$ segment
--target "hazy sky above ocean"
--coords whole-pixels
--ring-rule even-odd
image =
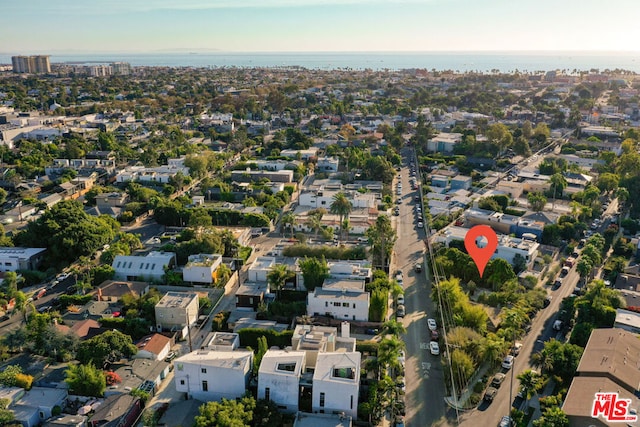
[[[636,22],[640,14],[640,2],[636,0],[528,0],[179,0],[103,0],[99,2],[72,0],[0,0],[2,11],[0,15],[0,50],[3,54],[102,52],[200,51],[215,50],[227,52],[404,51],[637,51],[640,29]]]

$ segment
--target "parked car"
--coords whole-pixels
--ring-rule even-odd
[[[423,272],[422,271],[422,265],[421,263],[417,263],[414,268],[417,273]]]
[[[405,317],[406,313],[406,310],[404,305],[398,305],[398,307],[396,313],[396,317],[401,318]]]
[[[551,296],[547,296],[544,301],[543,303],[543,307],[545,308],[549,306],[552,300],[552,298]]]
[[[552,289],[555,290],[559,289],[561,287],[563,280],[562,278],[557,278],[559,279],[556,279],[553,285]]]
[[[437,330],[437,324],[434,318],[428,318],[427,321],[428,326],[431,331]]]
[[[439,337],[439,334],[437,330],[434,330],[430,332],[430,340],[433,341],[438,341]]]
[[[424,228],[424,226],[423,221],[422,223],[421,221],[417,223],[417,227],[420,228]]]
[[[564,266],[561,271],[560,276],[561,277],[563,277],[567,276],[570,271],[570,268],[566,266]]]
[[[521,350],[522,346],[522,343],[518,342],[516,342],[512,348],[511,350],[511,354],[515,356],[517,356]]]
[[[506,377],[506,375],[502,373],[496,373],[492,379],[491,384],[492,387],[499,388],[501,384],[502,384]]]
[[[439,346],[437,342],[435,341],[431,341],[429,345],[430,347],[430,351],[432,355],[439,355]]]
[[[498,390],[497,389],[493,387],[489,387],[485,392],[483,399],[487,402],[492,402],[497,394],[498,392]]]
[[[164,360],[166,361],[164,362],[170,362],[175,359],[178,355],[177,352],[173,351],[169,352]]]
[[[404,305],[405,300],[403,295],[399,295],[397,299],[397,304],[400,305]]]
[[[507,355],[504,359],[501,366],[505,369],[508,370],[512,368],[514,360],[514,356],[510,355]]]
[[[508,416],[503,416],[500,421],[498,425],[498,427],[511,427],[512,423],[512,421],[510,417]]]

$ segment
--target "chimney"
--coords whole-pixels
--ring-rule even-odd
[[[345,338],[349,338],[350,336],[350,323],[346,321],[343,321],[341,324],[341,337]]]

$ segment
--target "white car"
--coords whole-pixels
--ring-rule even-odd
[[[69,276],[67,273],[62,273],[56,277],[56,280],[59,282],[66,280]]]
[[[430,345],[430,351],[432,355],[439,355],[439,346],[437,342],[435,341],[430,341],[429,347]]]
[[[435,320],[436,319],[430,318],[426,320],[428,321],[427,322],[428,326],[431,331],[437,330],[437,324]]]
[[[418,222],[417,227],[420,228],[424,228],[424,226],[423,222]]]
[[[405,354],[404,350],[400,350],[397,358],[399,362],[400,362],[403,366],[405,362]]]
[[[508,370],[512,368],[514,360],[514,356],[512,355],[507,355],[504,359],[502,363],[502,368],[506,369]]]
[[[400,305],[404,305],[405,301],[404,297],[403,295],[399,295],[397,299],[397,304]]]

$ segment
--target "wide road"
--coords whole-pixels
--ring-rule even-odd
[[[553,291],[548,287],[547,293],[553,297],[549,306],[540,310],[533,320],[531,330],[521,341],[523,345],[520,354],[516,357],[512,371],[502,370],[507,376],[492,403],[488,405],[482,401],[477,408],[463,413],[460,418],[460,425],[466,427],[497,426],[502,416],[508,415],[519,390],[519,382],[516,377],[525,370],[530,369],[540,370],[532,365],[532,355],[542,349],[545,341],[555,338],[562,339],[561,335],[552,328],[553,324],[557,317],[562,299],[571,294],[578,282],[579,278],[574,266],[563,280],[563,285],[557,290]],[[510,401],[510,383],[513,378],[512,392]]]
[[[398,238],[395,248],[395,268],[403,270],[405,291],[406,315],[402,322],[407,329],[407,334],[403,337],[406,344],[406,363],[405,367],[406,389],[406,424],[411,427],[418,427],[446,425],[445,414],[443,371],[439,356],[431,356],[429,348],[429,330],[425,320],[433,314],[433,305],[430,298],[431,288],[425,277],[425,270],[421,273],[416,273],[414,269],[415,263],[423,263],[425,230],[417,228],[414,197],[419,192],[411,189],[408,164],[409,157],[413,152],[409,149],[403,150],[404,166],[399,175],[403,188],[402,201],[400,205],[400,215],[397,219],[397,232]]]

